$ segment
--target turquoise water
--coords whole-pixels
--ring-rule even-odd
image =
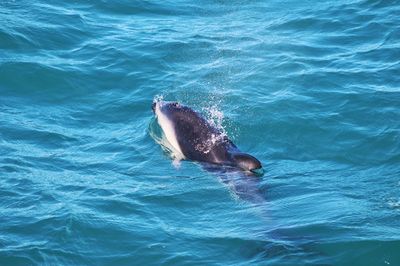
[[[2,0],[0,7],[0,265],[343,265],[400,265],[400,5],[399,1],[249,1],[14,1]],[[184,161],[176,165],[156,141],[158,132],[150,106],[155,97],[182,102],[220,122],[229,136],[241,150],[251,153],[263,162],[265,173],[260,180],[251,180],[237,173],[222,179],[218,173],[207,171],[197,163]],[[235,183],[239,180],[247,184],[263,199],[257,204],[235,192]]]

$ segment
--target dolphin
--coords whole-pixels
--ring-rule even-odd
[[[179,153],[179,158],[195,161],[208,163],[213,165],[226,166],[231,167],[256,174],[260,174],[262,170],[262,166],[260,161],[251,155],[241,152],[235,144],[219,129],[214,126],[204,118],[200,114],[189,107],[177,102],[171,102],[158,100],[153,102],[152,108],[158,122],[167,140],[175,152]]]

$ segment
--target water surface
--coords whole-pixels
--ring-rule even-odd
[[[400,265],[400,259],[400,18],[400,3],[396,1],[330,1],[323,3],[312,1],[106,1],[5,1],[0,2],[0,196],[0,265],[206,265]],[[152,136],[155,130],[151,104],[154,98],[161,96],[167,100],[178,100],[207,115],[207,110],[215,110],[224,129],[241,150],[251,153],[263,162],[265,174],[255,187],[264,201],[259,205],[242,198],[219,176],[196,163],[184,161],[177,167]]]

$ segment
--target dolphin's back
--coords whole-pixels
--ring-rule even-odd
[[[179,113],[174,113],[171,118],[173,119],[178,142],[185,157],[191,160],[212,162],[219,164],[226,163],[229,159],[228,150],[236,148],[230,140],[218,129],[212,125],[198,113],[188,107],[184,107]]]

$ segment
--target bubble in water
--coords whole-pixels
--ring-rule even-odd
[[[153,101],[153,102],[157,102],[162,101],[164,100],[164,96],[162,95],[155,95]]]

